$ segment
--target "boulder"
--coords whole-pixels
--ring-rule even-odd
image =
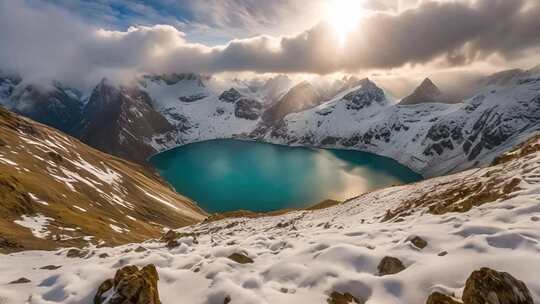
[[[433,292],[428,298],[426,304],[462,304],[462,303],[455,299],[447,295],[443,294],[439,292]]]
[[[67,250],[66,256],[69,258],[81,258],[85,257],[88,253],[87,251],[74,248]]]
[[[180,243],[179,242],[175,240],[172,240],[167,242],[166,246],[168,249],[172,249],[176,248],[180,246]]]
[[[530,292],[524,283],[518,280],[506,272],[500,272],[485,267],[472,273],[467,280],[463,294],[463,302],[466,304],[532,304],[534,303]]]
[[[18,279],[13,281],[9,282],[9,284],[24,284],[29,283],[32,281],[24,277],[22,277]]]
[[[377,268],[380,276],[389,275],[398,273],[402,271],[406,268],[403,264],[398,258],[386,256],[382,259]]]
[[[161,237],[161,241],[166,242],[167,242],[178,239],[179,233],[173,230],[169,230]]]
[[[360,300],[349,293],[347,292],[343,294],[335,291],[333,291],[327,301],[328,304],[352,304],[356,303],[358,304],[362,304],[365,302]]]
[[[241,264],[247,264],[255,262],[252,259],[245,255],[240,253],[234,253],[227,257],[229,258],[229,259]]]
[[[152,263],[140,269],[135,266],[127,266],[122,268],[116,272],[114,279],[108,279],[101,284],[94,298],[94,304],[160,304],[159,295],[157,285],[159,278],[156,268]]]
[[[39,269],[43,270],[55,270],[60,268],[63,266],[50,265],[46,265],[48,266],[44,266]]]
[[[425,240],[418,236],[414,236],[410,241],[413,245],[420,249],[424,249],[428,244]]]

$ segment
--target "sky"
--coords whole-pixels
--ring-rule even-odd
[[[335,75],[350,74],[370,76],[406,89],[424,77],[431,76],[448,84],[466,80],[471,77],[513,67],[530,68],[540,63],[540,1],[534,0],[234,0],[0,0],[0,70],[16,71],[27,78],[38,79],[53,78],[75,86],[91,85],[103,77],[124,79],[143,73],[191,72],[208,74],[239,73],[260,75],[284,73],[290,75]]]

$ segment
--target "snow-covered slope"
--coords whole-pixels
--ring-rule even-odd
[[[168,83],[158,77],[147,78],[141,85],[152,99],[153,107],[163,115],[179,132],[178,136],[171,140],[158,135],[153,137],[149,141],[156,151],[160,151],[188,143],[220,138],[228,138],[252,131],[260,119],[263,107],[262,101],[245,93],[241,93],[238,89],[232,88],[224,92],[220,92],[206,86],[199,76],[194,76],[172,83]]]
[[[179,195],[154,172],[146,168],[100,152],[56,130],[18,116],[0,107],[0,253],[30,249],[52,249],[60,247],[85,245],[89,243],[98,244],[120,244],[142,240],[158,235],[167,227],[178,227],[200,221],[206,217],[206,213],[198,208],[192,201]]]
[[[495,157],[531,136],[540,130],[540,73],[522,73],[503,84],[487,84],[471,98],[459,104],[426,103],[406,106],[396,105],[387,101],[384,93],[371,82],[367,82],[344,96],[340,96],[315,108],[303,112],[287,115],[284,123],[270,130],[263,136],[264,140],[282,144],[333,147],[362,150],[393,158],[425,176],[438,176],[490,163]],[[260,132],[254,136],[260,137]]]
[[[526,283],[535,302],[540,301],[540,284],[537,277],[540,264],[540,136],[521,148],[498,160],[496,166],[473,170],[403,186],[389,188],[366,194],[345,203],[322,210],[298,211],[277,216],[253,218],[230,218],[202,223],[184,228],[167,243],[157,240],[111,248],[89,247],[82,257],[67,258],[68,249],[51,252],[36,251],[0,256],[0,298],[3,303],[89,303],[94,296],[100,283],[114,276],[115,271],[126,265],[142,266],[155,263],[160,279],[157,284],[162,304],[185,303],[205,304],[224,303],[246,304],[261,303],[326,303],[333,292],[348,293],[367,304],[425,303],[429,294],[437,291],[460,298],[467,278],[472,271],[485,267],[507,272]],[[394,274],[380,275],[378,266],[385,256],[400,259],[404,269]],[[22,277],[29,279],[27,283],[7,284]]]

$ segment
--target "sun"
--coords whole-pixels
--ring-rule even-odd
[[[362,0],[330,0],[328,15],[327,19],[329,23],[335,30],[338,36],[339,41],[342,46],[346,43],[347,36],[358,24],[363,13],[363,9],[361,4]]]

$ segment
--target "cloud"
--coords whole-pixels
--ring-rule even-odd
[[[421,1],[402,10],[391,1],[386,1],[386,6],[365,17],[357,29],[350,33],[345,47],[340,47],[335,30],[324,22],[296,35],[278,37],[263,35],[247,39],[237,39],[221,46],[209,46],[191,42],[184,32],[170,25],[134,26],[124,31],[101,29],[54,5],[36,1],[31,5],[24,1],[0,0],[0,67],[15,70],[33,78],[52,77],[77,86],[90,85],[103,76],[126,78],[138,73],[153,73],[187,71],[209,73],[250,71],[260,73],[312,73],[323,74],[341,71],[354,72],[372,69],[385,69],[417,64],[427,64],[443,58],[447,65],[462,65],[485,59],[493,55],[510,60],[540,47],[540,2],[533,0]],[[260,13],[255,1],[233,1],[218,1],[232,5],[243,5],[244,9],[236,12],[238,20],[221,15],[223,5],[213,13],[216,25],[238,22],[239,27],[249,25],[248,20]],[[281,5],[286,5],[286,0],[280,0]],[[200,1],[209,5],[211,0]]]

